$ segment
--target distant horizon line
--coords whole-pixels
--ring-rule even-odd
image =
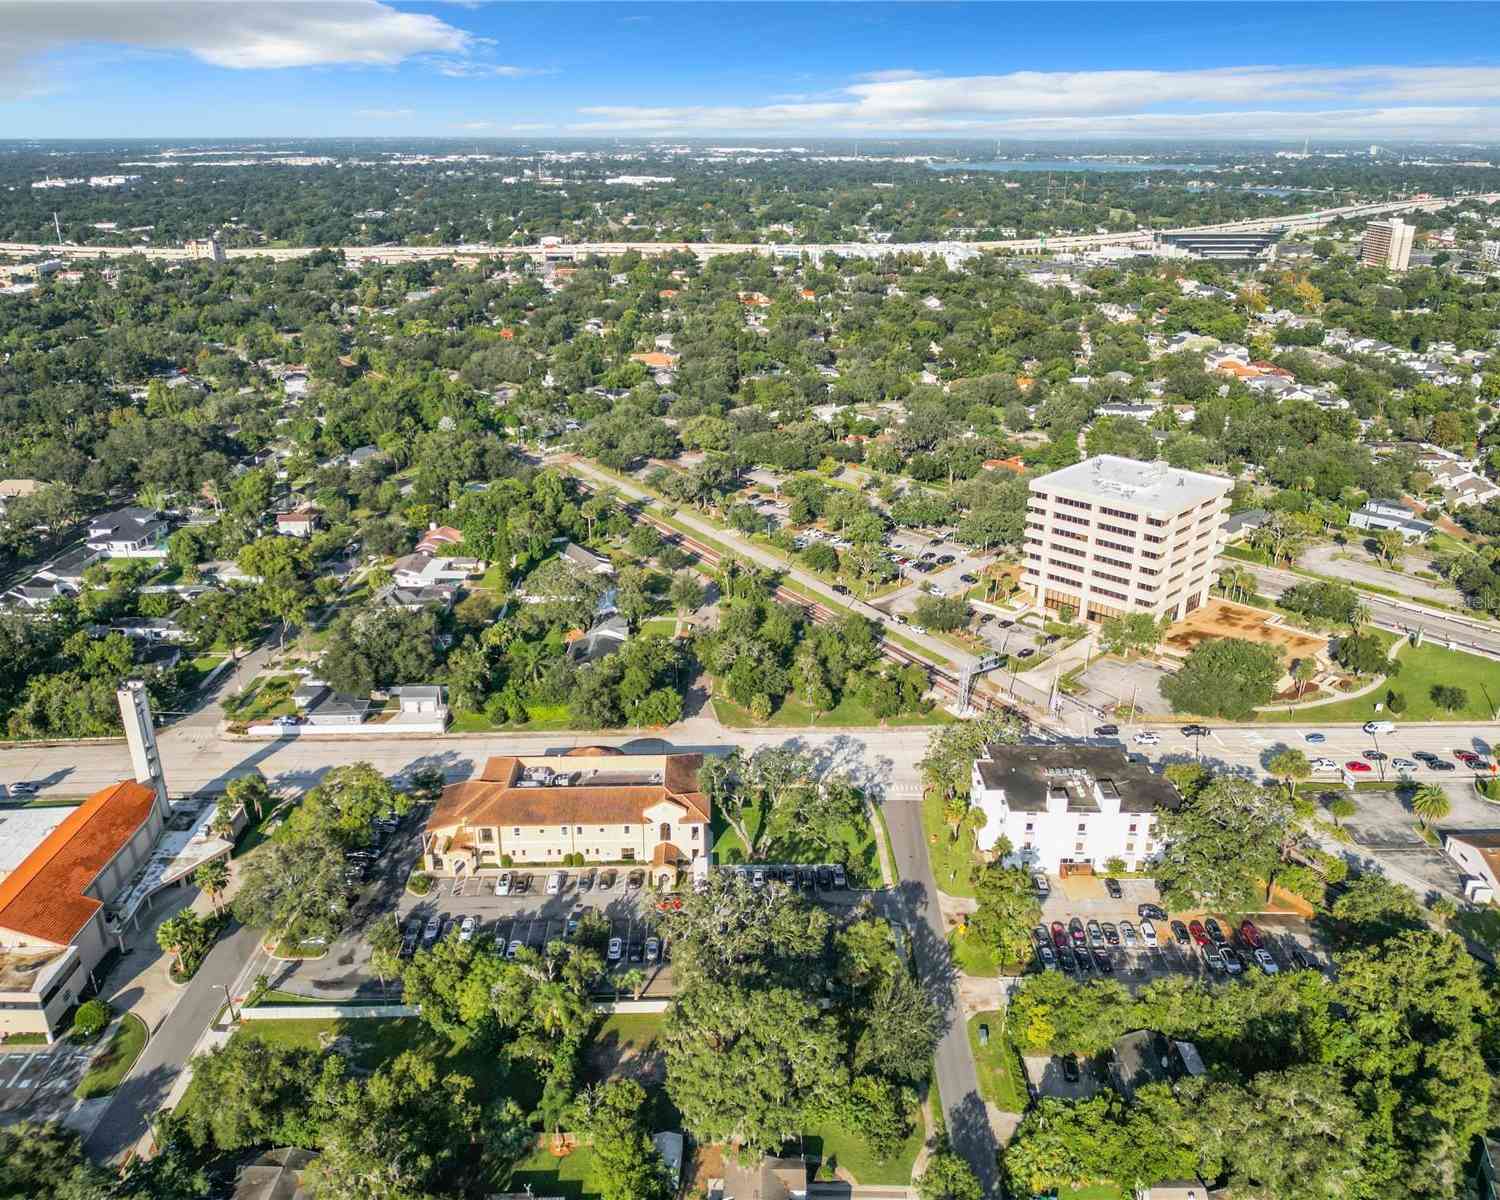
[[[801,136],[793,134],[761,135],[732,133],[683,135],[653,134],[628,135],[568,134],[348,134],[171,135],[21,136],[0,137],[0,146],[120,143],[249,144],[271,142],[308,144],[335,142],[439,142],[460,144],[569,142],[636,146],[674,144],[708,145],[744,143],[744,148],[810,143],[819,146],[847,146],[857,150],[862,145],[905,146],[938,143],[1030,147],[1042,145],[1085,147],[1093,145],[1151,144],[1155,145],[1249,147],[1289,144],[1296,148],[1310,139],[1304,134],[1280,136],[1195,136],[1103,133],[1086,137],[1012,136],[1001,138],[954,134],[923,134],[871,136],[812,134]],[[1422,147],[1500,150],[1500,140],[1489,142],[1402,137],[1328,136],[1311,139],[1321,146],[1370,146],[1374,138],[1383,150],[1395,147]]]

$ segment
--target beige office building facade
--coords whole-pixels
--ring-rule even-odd
[[[1232,482],[1227,478],[1104,454],[1031,481],[1026,524],[1026,560],[1022,583],[1039,606],[1055,611],[1070,607],[1076,616],[1093,621],[1136,613],[1179,619],[1206,602],[1214,576],[1214,559],[1223,546]]]

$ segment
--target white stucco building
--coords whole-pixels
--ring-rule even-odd
[[[991,745],[987,757],[973,762],[970,799],[987,817],[976,837],[981,850],[989,852],[1003,836],[1013,848],[1004,863],[1033,867],[1055,874],[1067,866],[1101,867],[1112,858],[1122,858],[1128,870],[1137,870],[1154,858],[1162,846],[1156,829],[1159,813],[1176,807],[1180,797],[1171,783],[1144,764],[1131,763],[1122,749],[1071,745],[1025,746]]]

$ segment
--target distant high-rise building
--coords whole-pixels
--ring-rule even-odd
[[[1485,240],[1482,245],[1482,259],[1487,263],[1500,264],[1500,241]]]
[[[1391,219],[1373,222],[1367,227],[1361,245],[1360,259],[1365,265],[1395,271],[1405,271],[1408,267],[1416,228],[1397,219]]]

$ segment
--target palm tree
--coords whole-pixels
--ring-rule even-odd
[[[194,882],[211,898],[216,915],[219,911],[219,902],[230,881],[230,871],[227,862],[223,858],[205,862],[194,871]]]
[[[1368,606],[1361,602],[1357,602],[1350,611],[1348,620],[1351,630],[1358,632],[1363,626],[1369,622],[1371,614]]]
[[[1304,657],[1297,660],[1292,671],[1292,676],[1298,687],[1297,695],[1300,700],[1305,693],[1306,688],[1316,674],[1318,669],[1315,660],[1310,657]]]
[[[1434,822],[1444,819],[1451,810],[1451,803],[1442,788],[1429,782],[1418,787],[1411,799],[1412,810],[1424,827],[1428,828]]]

